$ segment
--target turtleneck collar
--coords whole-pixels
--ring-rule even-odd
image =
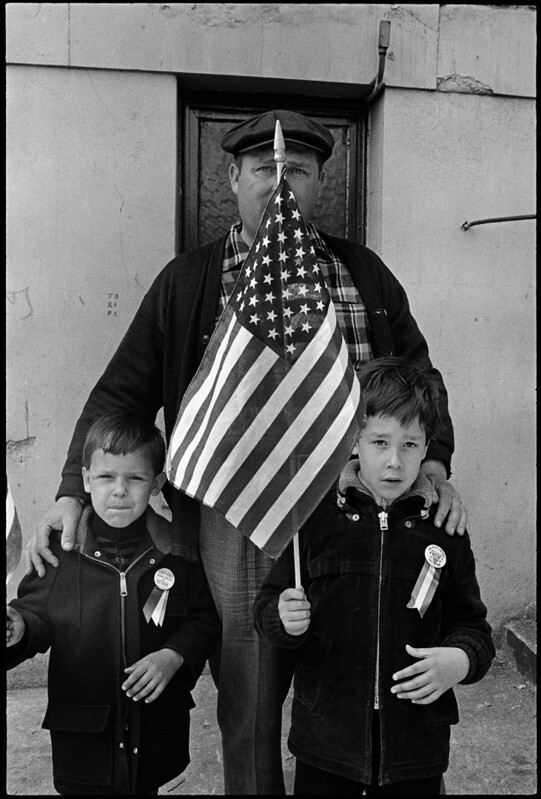
[[[125,528],[116,528],[109,525],[94,512],[91,519],[91,525],[94,535],[100,537],[108,539],[112,541],[125,541],[132,540],[136,538],[140,538],[146,533],[145,514],[144,514]]]

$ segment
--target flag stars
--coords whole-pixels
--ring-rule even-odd
[[[311,328],[311,325],[307,322],[305,323],[303,323],[301,327],[303,332],[304,332],[308,333]]]
[[[278,336],[278,334],[274,328],[273,328],[269,330],[267,335],[274,341]]]
[[[271,321],[272,322],[274,322],[277,316],[277,315],[272,309],[271,311],[267,313],[267,319]]]
[[[294,236],[298,241],[302,241],[303,236],[302,231],[300,228],[297,228],[294,232]]]
[[[308,292],[308,288],[305,284],[301,284],[298,289],[299,293],[303,298],[305,297],[307,292]]]
[[[285,217],[280,213],[278,213],[275,218],[275,221],[280,224],[283,222]]]
[[[309,308],[308,304],[301,305],[300,312],[306,315],[309,313]]]
[[[269,243],[270,243],[270,239],[266,236],[265,236],[262,241],[262,243],[264,247],[268,247]]]
[[[293,344],[290,344],[286,346],[286,350],[289,354],[293,355],[296,348]]]
[[[281,243],[285,242],[286,238],[286,234],[282,231],[281,231],[278,233],[277,240]]]
[[[259,322],[259,318],[256,313],[255,315],[250,316],[250,322],[255,325]]]
[[[275,296],[272,292],[270,293],[265,295],[265,301],[268,302],[273,302],[275,298]]]
[[[307,274],[307,270],[301,265],[297,271],[297,276],[298,276],[302,278]]]
[[[255,295],[249,298],[249,305],[253,305],[255,307],[256,304],[259,300]]]
[[[266,274],[263,278],[264,282],[269,284],[269,286],[272,282],[272,278],[271,274]]]

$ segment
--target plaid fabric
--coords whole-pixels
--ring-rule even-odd
[[[335,307],[338,323],[347,345],[351,362],[356,369],[373,358],[368,336],[368,320],[365,306],[345,264],[332,253],[318,233],[311,222],[307,227],[322,272]],[[249,252],[249,247],[240,237],[241,221],[232,225],[225,244],[224,259],[220,296],[219,313],[216,322],[225,308],[233,290],[241,267]]]

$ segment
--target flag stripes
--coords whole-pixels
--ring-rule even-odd
[[[227,336],[211,361],[214,365],[207,377],[203,372],[194,382],[194,395],[188,400],[173,434],[176,455],[171,462],[175,486],[209,506],[217,508],[238,529],[271,554],[281,551],[291,537],[286,531],[294,515],[300,518],[312,511],[344,464],[353,446],[357,426],[356,415],[360,392],[358,382],[349,363],[347,348],[337,322],[334,306],[330,303],[325,321],[299,360],[290,367],[273,352],[250,337],[231,311]],[[299,496],[314,487],[314,501],[298,504]],[[330,455],[337,449],[340,454],[335,463]],[[238,373],[238,361],[242,357],[242,375]],[[276,541],[270,541],[275,526]],[[252,373],[259,373],[255,383]]]
[[[345,396],[340,382],[344,377],[343,367],[347,365],[347,351],[344,346],[341,352],[341,359],[330,363],[331,369],[318,388],[309,396],[304,407],[298,408],[293,397],[291,406],[286,406],[280,419],[285,428],[280,438],[270,429],[266,437],[276,444],[256,473],[248,480],[238,498],[231,506],[228,517],[237,526],[251,508],[255,513],[256,503],[270,502],[273,492],[273,481],[287,485],[291,478],[287,468],[279,472],[290,460],[293,455],[296,461],[292,462],[296,471],[306,457],[304,453],[311,454],[325,432],[325,428],[318,424],[318,419],[328,420],[331,413],[339,415],[345,400],[351,414],[353,407],[348,403],[349,395]],[[335,445],[335,441],[331,440],[327,452],[322,452],[320,456],[324,463]],[[264,497],[260,496],[261,488],[265,488]],[[290,414],[289,425],[287,418],[288,410]],[[214,502],[218,502],[218,497],[213,497]],[[256,464],[260,462],[260,458],[254,460]],[[235,483],[239,482],[235,474]]]
[[[281,466],[301,441],[300,429],[312,423],[315,415],[319,415],[327,400],[327,392],[332,391],[333,376],[340,367],[331,361],[326,360],[316,378],[311,368],[317,365],[328,343],[330,326],[322,325],[320,332],[306,350],[300,360],[290,369],[284,362],[280,362],[280,368],[274,371],[275,385],[272,391],[269,385],[262,386],[261,397],[254,398],[260,402],[260,410],[248,426],[244,414],[239,414],[222,440],[230,454],[219,470],[212,465],[215,476],[205,493],[204,501],[214,503],[230,481],[238,484],[240,475],[236,473],[249,457],[246,474],[247,490],[253,481],[253,464],[260,464],[267,471],[259,485],[265,486],[274,469]],[[272,461],[268,460],[274,448],[279,450]],[[330,378],[325,378],[324,368],[330,368]],[[249,410],[252,415],[257,411],[254,402]],[[310,406],[306,405],[306,396],[310,396]],[[237,442],[232,450],[229,441]],[[279,461],[279,453],[282,453],[283,459]]]

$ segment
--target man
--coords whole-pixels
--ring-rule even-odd
[[[271,111],[239,124],[225,135],[221,146],[235,157],[229,172],[231,187],[237,198],[241,221],[233,225],[227,237],[173,259],[155,279],[110,363],[90,395],[75,428],[55,505],[39,522],[28,553],[39,574],[44,574],[43,558],[55,567],[56,561],[47,547],[51,529],[63,530],[62,545],[71,549],[74,530],[85,500],[80,474],[81,447],[89,424],[101,412],[115,410],[145,412],[153,420],[163,406],[166,438],[169,442],[182,398],[198,367],[217,320],[228,299],[257,230],[260,217],[277,182],[273,146],[276,119],[280,120],[286,144],[287,177],[305,221],[309,223],[323,178],[322,166],[331,154],[335,140],[322,124],[290,111]],[[281,756],[281,708],[291,682],[292,664],[285,655],[257,637],[252,624],[252,604],[260,584],[273,562],[220,515],[170,487],[166,497],[171,509],[178,553],[193,559],[201,557],[223,626],[221,654],[211,667],[218,689],[218,720],[222,734],[225,794],[285,794]],[[409,310],[406,292],[377,256],[365,247],[319,233],[310,225],[310,236],[331,294],[354,367],[370,359],[391,353],[417,358],[428,357],[428,348]],[[440,387],[440,402],[444,425],[438,438],[431,443],[423,469],[432,479],[439,493],[438,525],[448,516],[446,532],[463,534],[467,518],[458,494],[447,480],[454,445],[452,425],[447,409],[447,396],[440,374],[434,370]]]

